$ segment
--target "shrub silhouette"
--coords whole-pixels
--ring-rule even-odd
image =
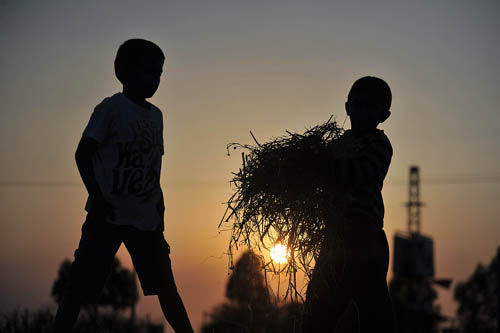
[[[487,267],[479,263],[474,272],[467,281],[458,284],[455,289],[454,296],[459,305],[457,312],[458,318],[461,325],[465,332],[494,332],[496,327],[498,331],[497,315],[498,307],[498,293],[500,293],[500,247],[496,256]]]
[[[134,273],[122,266],[119,260],[115,257],[112,264],[111,271],[103,290],[96,305],[84,305],[84,308],[90,315],[95,316],[97,311],[97,306],[110,306],[113,310],[114,316],[118,316],[120,311],[130,307],[132,320],[135,313],[135,306],[138,301],[138,297],[137,286]],[[53,284],[51,295],[58,305],[62,299],[69,277],[71,266],[71,260],[65,259],[60,265],[57,278]]]

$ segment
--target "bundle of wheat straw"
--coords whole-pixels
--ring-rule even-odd
[[[288,275],[289,284],[285,298],[289,295],[292,299],[302,294],[296,287],[296,271],[303,271],[310,279],[313,263],[319,253],[327,223],[335,223],[335,212],[340,209],[338,204],[342,196],[341,189],[334,186],[331,181],[330,162],[338,150],[336,146],[337,140],[343,133],[343,129],[331,118],[326,123],[308,129],[302,134],[286,132],[288,133],[263,144],[259,143],[252,134],[255,145],[232,143],[227,146],[228,152],[232,149],[242,148],[242,167],[235,174],[231,182],[236,190],[227,202],[227,208],[219,226],[223,228],[226,223],[230,223],[231,236],[229,244],[229,268],[233,266],[232,250],[244,245],[252,249],[268,250],[277,242],[285,244],[289,252],[289,262],[280,270]],[[274,266],[272,261],[267,261],[264,268],[272,271]]]

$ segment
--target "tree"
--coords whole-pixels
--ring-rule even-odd
[[[291,323],[283,318],[284,314],[291,314],[296,309],[289,306],[280,312],[278,306],[271,302],[271,296],[267,287],[263,271],[263,260],[252,251],[247,251],[238,260],[226,286],[226,292],[227,302],[216,307],[210,314],[211,321],[203,326],[202,331],[207,333],[218,332],[230,333],[253,332],[257,333],[264,332],[294,332],[288,330],[284,331],[281,327],[283,322],[287,322],[289,327]]]
[[[430,279],[424,277],[414,276],[402,276],[395,273],[389,285],[395,316],[397,331],[403,333],[437,332],[439,323],[443,318],[440,313],[440,307],[434,304],[437,297],[437,293],[433,287]]]
[[[226,289],[226,297],[232,302],[240,306],[252,306],[257,304],[262,305],[267,305],[270,301],[270,297],[262,270],[263,263],[260,257],[258,257],[253,251],[246,251],[236,263],[233,273],[230,277]]]
[[[112,263],[111,271],[97,304],[99,306],[111,306],[115,315],[120,311],[130,307],[132,318],[134,313],[134,308],[138,301],[138,295],[135,274],[122,266],[119,260],[115,257]],[[57,278],[53,284],[51,295],[58,305],[61,301],[70,275],[71,263],[70,259],[65,259],[60,265]],[[85,309],[90,312],[93,308],[86,306]]]
[[[496,256],[487,267],[479,263],[471,277],[466,281],[458,284],[455,289],[454,294],[454,298],[459,304],[457,312],[458,318],[461,325],[465,332],[495,332],[498,327],[498,315],[500,284],[499,286],[500,276],[500,247]]]

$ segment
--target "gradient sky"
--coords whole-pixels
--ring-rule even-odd
[[[240,163],[239,153],[226,157],[227,142],[251,142],[250,129],[261,142],[288,130],[299,131],[327,120],[333,114],[341,124],[345,118],[343,107],[349,87],[360,76],[373,75],[384,78],[393,89],[392,117],[381,126],[393,143],[394,155],[383,193],[386,207],[385,229],[390,243],[396,230],[406,230],[407,175],[409,166],[415,164],[421,167],[424,233],[434,236],[437,276],[463,280],[470,275],[479,261],[489,262],[500,244],[500,20],[500,2],[494,1],[189,1],[11,1],[0,1],[0,155],[0,207],[3,217],[0,226],[0,310],[51,305],[50,289],[62,259],[72,257],[84,217],[85,191],[74,163],[74,151],[95,104],[121,89],[112,69],[117,47],[126,39],[138,37],[154,41],[167,53],[161,87],[151,101],[163,110],[165,125],[165,154],[161,181],[166,198],[166,238],[172,247],[173,268],[180,291],[195,326],[199,328],[203,313],[222,301],[227,275],[227,234],[218,234],[217,226],[224,210],[223,203],[232,192],[228,182]],[[138,314],[149,313],[153,319],[162,317],[156,298],[141,298]],[[445,314],[454,315],[452,292],[440,291],[439,301]],[[123,248],[118,253],[124,264],[131,268],[129,256]]]

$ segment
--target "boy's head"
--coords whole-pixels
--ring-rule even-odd
[[[347,114],[350,118],[353,129],[369,129],[376,128],[378,124],[384,122],[391,114],[389,110],[391,105],[392,99],[391,91],[387,83],[383,80],[379,78],[369,76],[365,76],[357,80],[353,85],[348,95],[348,99],[345,105]]]
[[[165,58],[164,54],[160,48],[152,42],[142,39],[131,39],[124,42],[119,48],[114,62],[115,74],[119,81],[123,84],[124,88],[143,98],[149,98],[153,96],[159,86],[162,69]]]

